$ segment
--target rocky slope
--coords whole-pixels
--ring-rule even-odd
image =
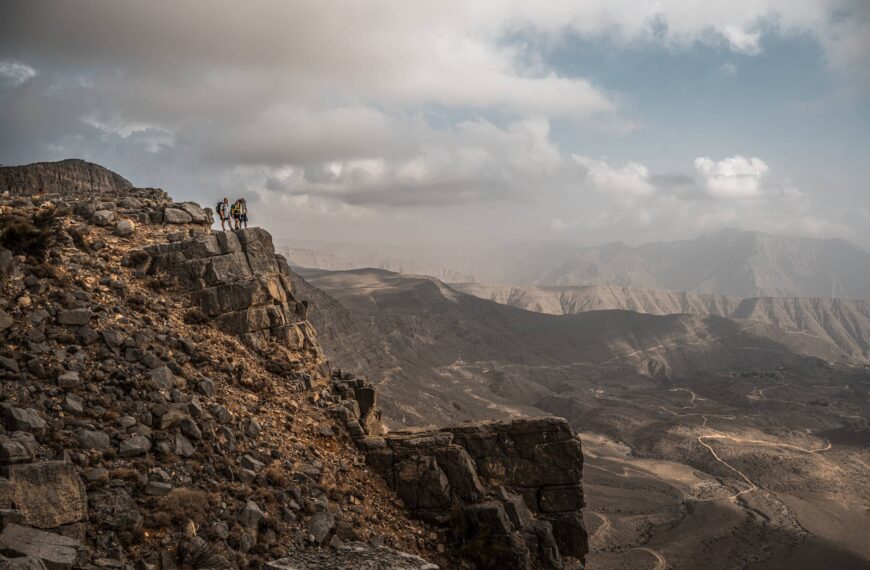
[[[800,330],[836,346],[854,362],[870,362],[870,301],[823,298],[797,298],[779,297],[745,298],[687,292],[607,286],[567,287],[524,287],[470,283],[450,284],[454,289],[485,299],[527,310],[557,315],[574,314],[588,311],[618,309],[656,315],[685,314],[712,315],[763,322],[787,329]]]
[[[509,307],[461,293],[436,280],[369,269],[340,272],[305,270],[302,277],[314,287],[323,290],[334,302],[313,303],[310,316],[329,346],[339,347],[334,356],[339,364],[347,353],[378,354],[369,367],[358,361],[352,361],[380,380],[386,417],[397,425],[441,425],[450,421],[541,414],[537,403],[579,381],[590,387],[616,385],[633,380],[664,382],[725,370],[738,371],[794,365],[817,358],[834,361],[849,360],[845,354],[832,344],[801,332],[765,323],[702,315],[647,315],[625,310],[592,311],[569,315],[547,315]],[[377,330],[378,345],[367,341],[362,330]],[[321,323],[349,323],[349,327],[322,327]]]
[[[415,523],[416,509],[404,510],[409,498],[383,463],[368,465],[376,441],[394,441],[383,433],[374,390],[354,390],[354,399],[333,378],[307,314],[308,306],[295,295],[286,260],[276,255],[268,232],[254,228],[235,233],[211,232],[211,212],[191,203],[175,203],[161,190],[133,188],[98,166],[65,161],[56,166],[21,167],[21,175],[5,169],[7,180],[29,180],[1,201],[11,213],[0,218],[0,545],[1,567],[218,568],[254,567],[287,568],[376,568],[490,567],[502,559],[484,549],[466,548],[500,532],[515,554],[510,567],[527,568],[550,564],[571,565],[585,554],[585,533],[577,526],[578,540],[568,546],[556,544],[549,512],[529,504],[529,517],[503,524],[500,496],[521,497],[517,482],[482,470],[480,494],[468,501],[437,449],[428,464],[433,476],[449,471],[440,495],[461,518]],[[525,430],[534,440],[556,429],[573,444],[564,450],[577,467],[565,475],[579,489],[583,456],[569,429],[542,425]],[[475,526],[459,527],[481,504],[493,504],[497,518],[476,517]],[[496,433],[519,429],[508,424],[502,428],[466,427]],[[66,187],[64,181],[83,180],[85,171],[94,183]],[[417,462],[422,452],[402,455],[404,461]]]

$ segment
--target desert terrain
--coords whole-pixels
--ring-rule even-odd
[[[569,315],[538,314],[466,295],[434,279],[375,270],[329,271],[303,270],[299,285],[313,302],[312,322],[323,321],[328,330],[319,330],[326,349],[339,364],[353,353],[352,365],[365,368],[385,396],[385,411],[394,426],[436,424],[454,420],[545,414],[565,416],[581,434],[585,457],[586,524],[590,534],[589,568],[785,568],[800,567],[856,568],[870,565],[870,550],[863,538],[870,523],[868,427],[870,368],[831,339],[762,320],[695,314],[652,315],[620,309],[585,311]]]

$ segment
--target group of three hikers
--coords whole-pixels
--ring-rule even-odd
[[[228,224],[230,230],[240,230],[242,227],[247,228],[248,223],[246,202],[245,198],[240,198],[230,205],[226,196],[222,202],[218,203],[216,210],[221,222],[222,231],[226,231],[226,224]]]

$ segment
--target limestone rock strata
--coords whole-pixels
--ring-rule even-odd
[[[426,431],[402,431],[385,434],[376,405],[376,393],[366,382],[347,373],[335,371],[332,384],[335,414],[342,419],[359,446],[366,451],[370,464],[385,478],[414,516],[439,526],[448,527],[467,552],[482,568],[562,568],[566,557],[583,560],[588,549],[581,511],[584,505],[582,486],[583,457],[580,443],[564,419],[552,417],[523,419],[503,422],[479,422]]]
[[[275,254],[270,234],[261,228],[250,228],[234,232],[216,232],[198,235],[176,242],[151,245],[144,249],[145,256],[134,257],[141,270],[151,274],[163,273],[174,279],[185,289],[190,291],[193,303],[206,318],[214,319],[222,330],[237,335],[253,348],[264,348],[268,342],[276,342],[294,350],[306,350],[319,357],[319,350],[312,326],[304,320],[304,306],[293,297],[289,268],[285,259]]]
[[[107,226],[124,221],[131,221],[137,224],[197,224],[212,225],[214,212],[193,202],[174,203],[164,190],[153,188],[138,188],[119,175],[98,165],[79,160],[66,160],[52,163],[37,163],[24,166],[0,167],[0,194],[7,192],[14,198],[7,203],[15,210],[33,204],[49,203],[64,211],[72,211],[76,216],[97,226]]]
[[[272,562],[266,565],[267,570],[345,570],[349,569],[360,570],[438,570],[438,566],[432,564],[417,556],[384,547],[377,547],[358,542],[353,542],[343,545],[333,551],[305,552],[294,553],[290,556]]]
[[[133,184],[119,175],[99,165],[76,159],[69,159],[57,162],[43,162],[20,166],[0,167],[0,193],[7,191],[14,195],[30,195],[49,192],[60,192],[65,194],[78,193],[120,193],[128,191],[133,188]]]

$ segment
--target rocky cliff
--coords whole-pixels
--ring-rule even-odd
[[[307,316],[307,304],[295,296],[286,261],[275,253],[269,233],[257,228],[231,233],[211,232],[211,212],[191,203],[175,203],[161,190],[136,188],[113,173],[75,160],[2,170],[8,193],[0,201],[6,212],[0,222],[0,567],[219,568],[365,568],[510,567],[518,568],[571,566],[585,555],[585,534],[580,525],[582,453],[566,424],[558,420],[462,426],[425,434],[385,433],[374,390],[363,381],[331,372]],[[411,491],[410,468],[433,485]]]
[[[332,390],[336,403],[331,409],[343,422],[358,445],[366,451],[369,462],[396,491],[412,514],[434,525],[448,529],[468,557],[484,568],[561,568],[572,560],[582,561],[588,550],[581,512],[584,505],[582,486],[583,457],[580,443],[564,419],[551,417],[497,422],[470,423],[433,430],[410,430],[384,433],[375,390],[363,380],[338,371],[333,375]]]
[[[78,195],[84,197],[100,194],[117,196],[133,188],[133,184],[117,174],[101,166],[78,159],[70,159],[57,162],[43,162],[22,166],[0,167],[0,193],[7,191],[14,195],[28,196],[43,193],[61,193],[67,196]]]

